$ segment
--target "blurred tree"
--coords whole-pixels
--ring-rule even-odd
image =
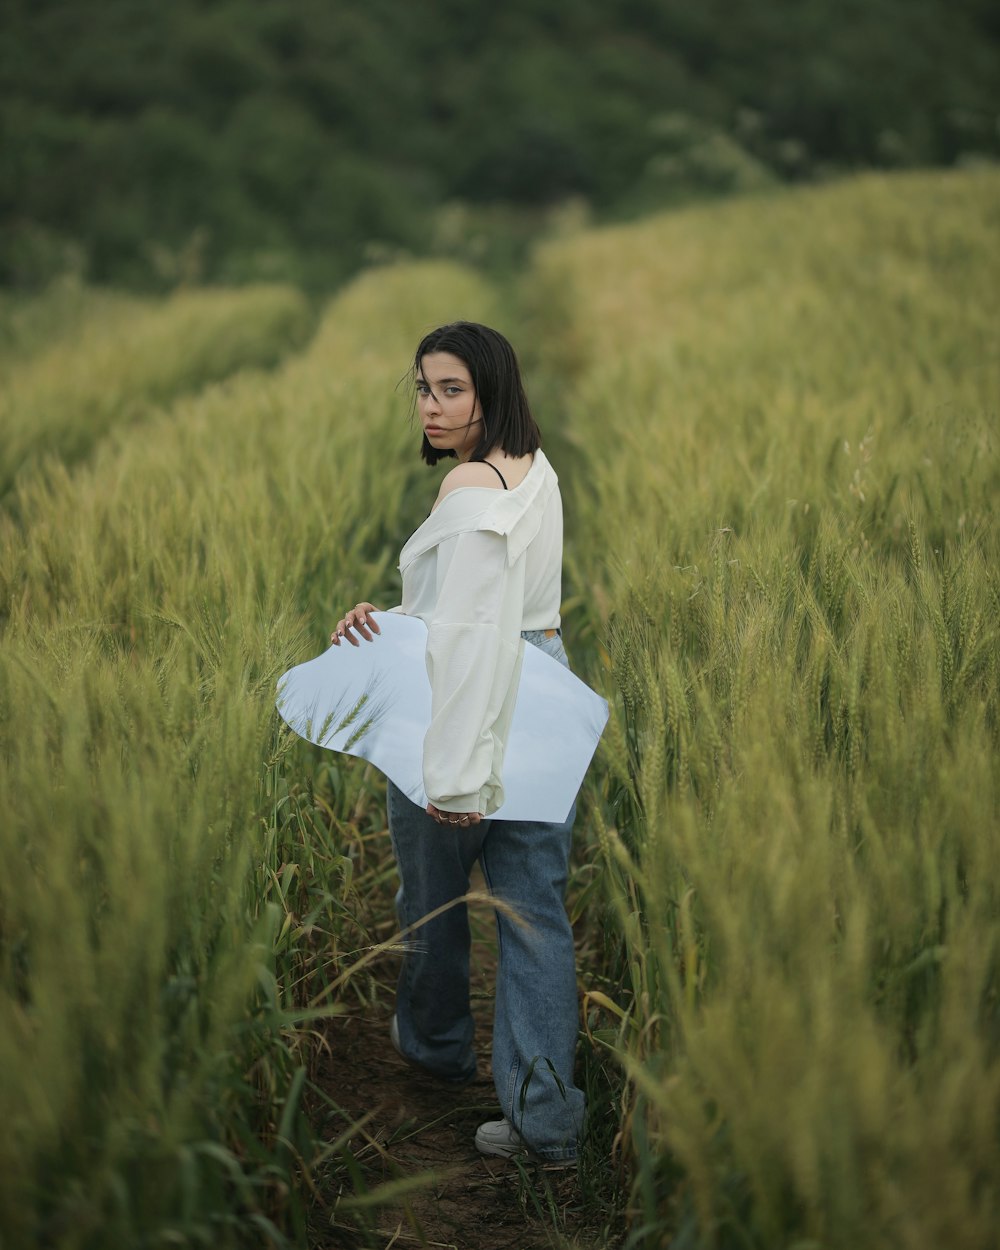
[[[459,202],[512,209],[492,216],[494,228],[581,195],[603,214],[614,214],[755,185],[769,177],[806,179],[836,168],[930,164],[1000,156],[1000,16],[990,0],[767,0],[735,8],[718,0],[513,0],[490,6],[450,0],[176,0],[158,7],[141,0],[6,0],[0,11],[0,281],[33,285],[72,262],[98,280],[158,285],[172,268],[150,258],[197,248],[206,279],[284,273],[317,285],[338,281],[367,255],[429,247],[437,206]],[[655,125],[664,116],[687,118],[684,142],[671,148]]]

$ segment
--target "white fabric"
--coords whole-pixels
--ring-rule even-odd
[[[540,449],[523,481],[509,491],[487,487],[461,487],[449,492],[403,547],[399,563],[403,586],[402,613],[422,618],[428,629],[426,660],[432,695],[431,723],[424,740],[423,783],[430,802],[445,811],[492,814],[503,804],[503,759],[517,692],[523,646],[521,630],[557,628],[560,622],[562,543],[562,509],[556,474]]]
[[[330,646],[325,653],[291,669],[280,678],[277,703],[280,713],[294,731],[317,745],[366,759],[380,769],[421,809],[429,802],[423,784],[423,743],[431,717],[431,691],[425,661],[428,631],[422,620],[402,613],[374,613],[380,632],[358,646]],[[608,717],[607,703],[555,659],[530,644],[522,649],[523,668],[503,763],[504,802],[492,816],[493,820],[564,822],[581,784]]]

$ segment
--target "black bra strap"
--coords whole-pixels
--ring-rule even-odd
[[[505,480],[499,469],[494,465],[485,460],[481,462],[487,465],[495,471],[500,479],[504,490],[508,490],[509,489]]]

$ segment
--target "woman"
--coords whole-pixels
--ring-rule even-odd
[[[414,362],[417,406],[423,429],[422,458],[431,465],[448,456],[459,461],[444,477],[431,514],[404,546],[399,562],[403,583],[402,612],[422,618],[429,629],[426,658],[432,693],[432,719],[422,749],[426,810],[388,783],[389,829],[402,883],[395,901],[404,927],[467,892],[471,866],[479,859],[490,893],[509,904],[526,925],[497,910],[499,950],[492,1063],[503,1119],[480,1125],[475,1145],[484,1154],[506,1157],[526,1148],[546,1162],[569,1163],[576,1158],[584,1098],[572,1080],[578,1022],[574,946],[563,902],[574,809],[563,824],[488,819],[503,803],[503,754],[516,696],[523,638],[565,664],[560,628],[562,511],[557,478],[540,448],[540,435],[527,404],[514,351],[502,335],[480,324],[460,322],[434,330],[419,343]],[[416,930],[400,975],[391,1040],[404,1057],[446,1082],[463,1085],[477,1074],[469,996],[469,928],[465,904],[457,904]],[[370,603],[361,602],[339,621],[330,641],[358,644],[380,632]]]

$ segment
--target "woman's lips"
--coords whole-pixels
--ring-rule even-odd
[[[425,427],[425,433],[429,435],[443,433],[445,432],[442,427],[430,425]]]

